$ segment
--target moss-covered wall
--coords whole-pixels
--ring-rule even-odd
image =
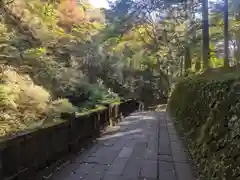
[[[201,76],[184,79],[175,84],[168,103],[168,107],[169,113],[181,128],[188,140],[189,147],[202,175],[204,175],[206,179],[215,180],[240,180],[240,78],[230,75],[223,75],[212,79]]]

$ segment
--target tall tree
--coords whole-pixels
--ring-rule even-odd
[[[239,64],[240,60],[240,28],[237,27],[235,31],[234,40],[235,40],[235,44],[234,55],[235,59]],[[235,19],[236,22],[240,22],[240,2],[237,0],[231,0],[232,6],[233,7],[231,7],[234,13]]]
[[[228,31],[229,27],[228,16],[229,18],[228,7],[228,0],[224,0],[224,67],[229,67],[229,33]]]
[[[202,33],[203,37],[202,50],[202,55],[203,65],[204,69],[208,69],[209,67],[210,50],[210,46],[209,39],[210,41],[209,34],[209,21],[208,16],[209,18],[208,5],[208,0],[203,0],[202,3]]]

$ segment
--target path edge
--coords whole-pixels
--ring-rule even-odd
[[[203,175],[199,169],[199,168],[193,155],[191,152],[189,145],[189,141],[184,134],[184,132],[181,126],[177,123],[176,118],[171,116],[168,107],[169,109],[168,104],[165,111],[165,114],[166,118],[170,120],[173,124],[175,127],[175,131],[176,129],[177,134],[182,142],[183,146],[187,151],[186,152],[187,157],[189,157],[190,161],[189,160],[189,165],[190,165],[193,177],[197,180],[206,180],[204,175],[204,178],[202,177]]]

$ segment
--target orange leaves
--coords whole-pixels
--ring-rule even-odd
[[[59,15],[60,19],[60,22],[61,26],[70,27],[74,24],[78,24],[85,20],[85,14],[84,9],[77,5],[76,0],[61,0],[58,6]]]

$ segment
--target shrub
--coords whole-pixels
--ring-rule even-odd
[[[0,136],[4,136],[13,133],[32,127],[40,126],[45,120],[50,119],[51,121],[59,118],[61,112],[71,112],[76,111],[76,108],[72,106],[72,104],[68,102],[68,100],[64,99],[52,101],[49,93],[42,87],[34,84],[30,77],[22,74],[18,74],[16,70],[10,67],[3,66],[0,75]]]
[[[119,99],[119,96],[115,93],[111,91],[112,90],[106,88],[103,84],[103,82],[99,80],[98,83],[99,84],[92,85],[90,90],[89,93],[89,101],[90,101],[96,104],[106,103],[110,103],[116,101],[120,100]]]
[[[61,113],[73,113],[78,111],[78,108],[74,106],[70,103],[68,99],[62,99],[60,98],[58,99],[54,101],[53,100],[49,107],[48,114],[49,114],[48,119],[51,120],[55,120],[60,119],[61,115]]]
[[[176,83],[169,100],[168,105],[169,112],[184,131],[185,135],[189,141],[189,147],[195,160],[199,166],[201,173],[207,175],[209,179],[214,180],[226,179],[227,180],[239,178],[240,174],[240,135],[240,97],[238,93],[239,87],[237,83],[240,78],[234,74],[225,74],[218,77],[210,78],[205,75],[198,75],[200,76],[186,78]]]

